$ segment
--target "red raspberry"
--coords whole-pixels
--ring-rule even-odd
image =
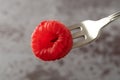
[[[36,57],[45,61],[47,61],[59,59],[67,55],[70,50],[71,50],[73,42],[72,40],[72,36],[69,30],[66,26],[59,22],[54,20],[47,20],[49,21],[44,21],[39,24],[36,28],[32,34],[32,38],[31,43],[32,49]]]

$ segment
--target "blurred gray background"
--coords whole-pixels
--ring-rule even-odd
[[[120,10],[120,0],[0,0],[0,80],[120,80],[120,26],[120,20],[118,20],[109,25],[107,26],[109,27],[104,28],[103,32],[100,38],[94,42],[81,48],[73,49],[67,56],[60,60],[52,62],[44,62],[40,60],[36,59],[32,53],[30,45],[31,33],[32,33],[34,28],[43,20],[54,19],[61,21],[63,23],[68,26],[79,22],[88,19],[95,20],[108,16],[108,15]]]

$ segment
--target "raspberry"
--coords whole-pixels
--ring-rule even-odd
[[[67,55],[70,50],[71,50],[73,44],[72,37],[72,36],[69,30],[66,26],[59,22],[54,20],[48,20],[46,21],[42,21],[35,29],[32,34],[31,43],[32,50],[33,52],[36,57],[45,61],[48,61],[60,59]]]

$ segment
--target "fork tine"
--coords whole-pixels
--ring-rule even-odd
[[[74,25],[67,27],[71,30],[76,29],[79,29],[81,24],[74,24]]]
[[[84,35],[82,31],[78,31],[80,32],[73,33],[72,36],[73,39],[80,37],[82,37]]]

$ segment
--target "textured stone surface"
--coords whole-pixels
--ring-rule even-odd
[[[99,39],[92,43],[81,48],[74,49],[64,58],[58,61],[52,62],[44,62],[36,59],[33,55],[31,51],[30,44],[30,40],[31,34],[36,25],[41,21],[47,19],[56,19],[64,23],[69,26],[70,25],[84,20],[91,19],[96,20],[106,16],[120,9],[120,4],[119,6],[120,0],[66,0],[0,0],[0,38],[1,36],[0,43],[0,80],[120,80],[120,42],[120,34],[119,36],[120,30],[120,25],[119,20],[118,20],[110,25],[104,29]]]

